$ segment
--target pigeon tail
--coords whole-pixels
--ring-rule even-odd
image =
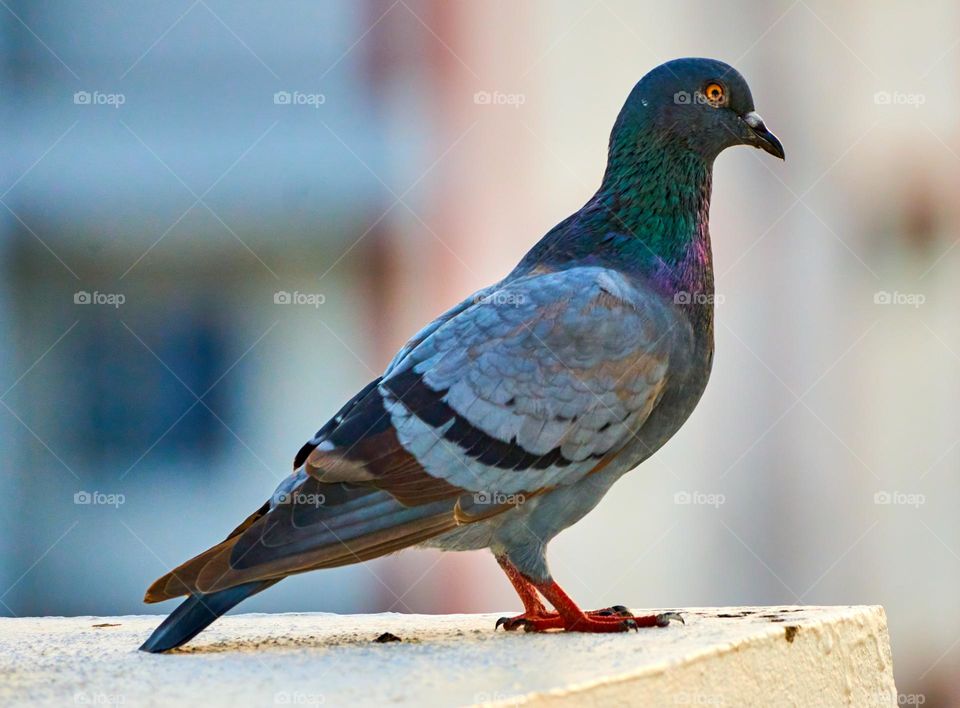
[[[279,579],[247,583],[209,594],[192,594],[184,601],[159,625],[139,649],[146,652],[159,653],[178,647],[189,641],[223,614],[244,600],[276,583]]]

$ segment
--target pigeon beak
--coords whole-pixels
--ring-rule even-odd
[[[741,117],[749,128],[750,135],[746,142],[772,155],[781,159],[785,159],[785,155],[783,147],[778,138],[771,132],[766,127],[762,118],[758,113],[752,111]]]

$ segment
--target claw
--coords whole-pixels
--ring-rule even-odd
[[[636,621],[628,618],[623,621],[622,623],[627,630],[633,629],[635,631],[639,632],[639,627]]]
[[[633,615],[631,611],[626,607],[622,605],[614,605],[614,606],[590,613],[595,616],[607,617],[616,615],[622,617],[632,617]]]
[[[658,627],[665,627],[669,625],[671,621],[676,621],[685,625],[685,622],[682,616],[679,612],[664,612],[656,616],[656,622]]]
[[[495,631],[502,625],[505,631],[513,631],[522,626],[528,629],[529,622],[526,618],[520,617],[502,617],[497,620],[495,627]]]

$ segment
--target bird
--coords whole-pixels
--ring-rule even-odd
[[[726,148],[746,144],[784,160],[784,148],[756,111],[748,83],[734,67],[713,58],[680,58],[663,63],[645,74],[630,91],[610,134],[606,167],[598,191],[579,209],[547,232],[504,279],[471,295],[426,325],[402,347],[380,376],[363,387],[296,452],[292,471],[266,501],[220,542],[157,579],[145,593],[147,604],[187,596],[139,648],[147,652],[164,652],[184,644],[237,604],[293,574],[358,563],[413,546],[455,551],[489,549],[522,600],[524,613],[499,619],[494,630],[622,632],[684,621],[679,611],[637,616],[621,605],[584,612],[554,580],[545,557],[549,541],[590,512],[620,477],[647,459],[678,431],[696,406],[708,382],[714,354],[714,282],[709,217],[714,159]]]

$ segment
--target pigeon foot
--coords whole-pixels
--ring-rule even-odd
[[[507,631],[523,630],[530,632],[538,632],[558,629],[583,632],[619,632],[631,630],[637,630],[641,627],[667,627],[672,620],[685,624],[681,614],[674,612],[669,612],[652,615],[635,616],[625,607],[618,605],[609,608],[587,611],[580,617],[565,618],[557,612],[546,612],[535,614],[524,613],[513,617],[502,617],[497,620],[495,629],[502,627]]]
[[[513,617],[502,617],[497,620],[495,630],[502,626],[506,631],[524,630],[534,632],[556,630],[599,633],[637,631],[641,627],[667,627],[672,620],[686,624],[678,612],[666,612],[657,614],[637,616],[621,604],[598,610],[583,612],[553,579],[537,582],[525,576],[502,555],[496,558],[524,604],[524,613]],[[548,611],[541,601],[541,596],[554,606],[555,611]]]

